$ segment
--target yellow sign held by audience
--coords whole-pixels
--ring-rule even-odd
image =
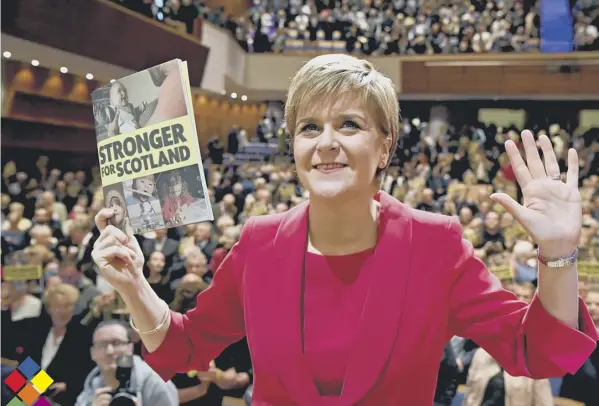
[[[489,270],[502,281],[514,279],[513,278],[512,272],[510,266],[504,265],[506,266],[503,266],[493,267]]]
[[[599,274],[599,262],[594,262],[585,261],[581,262],[578,262],[577,268],[578,270],[578,274],[581,276],[598,276]]]
[[[15,281],[34,280],[41,279],[43,272],[41,265],[13,265],[4,267],[4,279],[8,281]]]

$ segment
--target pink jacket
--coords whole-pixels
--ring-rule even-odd
[[[381,204],[379,239],[374,253],[365,266],[374,267],[378,276],[372,280],[347,366],[341,397],[322,397],[318,392],[302,355],[301,316],[301,291],[303,260],[306,248],[308,225],[308,203],[302,204],[285,213],[251,218],[245,226],[240,239],[220,266],[210,287],[199,295],[196,308],[184,315],[173,313],[170,328],[162,345],[154,353],[146,355],[147,362],[167,380],[176,372],[207,369],[209,361],[214,358],[228,345],[247,335],[254,368],[254,405],[324,405],[398,405],[413,406],[430,405],[433,399],[438,369],[444,346],[452,335],[472,338],[502,364],[509,374],[539,379],[575,372],[596,348],[597,332],[584,303],[580,300],[580,330],[570,328],[547,313],[536,296],[529,306],[502,288],[501,284],[474,255],[472,245],[463,239],[458,219],[410,209],[383,191],[376,195]]]

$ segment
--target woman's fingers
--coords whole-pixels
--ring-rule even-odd
[[[101,233],[97,240],[95,244],[99,244],[104,240],[113,236],[120,244],[124,245],[129,242],[129,237],[123,231],[112,225],[108,225]]]
[[[505,143],[505,147],[513,170],[519,184],[523,188],[532,180],[532,176],[517,147],[514,142],[510,140]]]
[[[108,236],[102,240],[98,240],[95,245],[94,250],[102,251],[107,248],[114,246],[118,247],[122,247],[126,249],[133,260],[135,260],[137,256],[137,252],[131,248],[127,245],[122,244],[115,236]]]
[[[551,140],[545,135],[541,135],[539,138],[539,142],[541,146],[543,153],[544,162],[545,166],[545,170],[548,176],[559,176],[561,172],[556,157]]]
[[[547,175],[544,164],[543,163],[538,152],[537,145],[533,134],[528,130],[522,131],[521,137],[524,147],[526,155],[526,164],[530,173],[534,179],[538,179],[545,178]]]
[[[579,161],[577,151],[571,147],[568,152],[568,160],[567,183],[568,185],[574,188],[578,188],[579,174]]]
[[[119,260],[123,262],[127,266],[133,267],[133,262],[134,260],[131,255],[131,251],[129,248],[122,246],[110,246],[100,250],[95,249],[92,253],[92,256],[94,260],[99,267],[101,271],[105,269],[107,265],[114,265],[115,260]],[[117,264],[116,264],[115,268],[121,267]]]
[[[114,210],[109,208],[103,208],[96,214],[95,219],[95,223],[99,230],[102,231],[109,225],[108,220],[114,216]]]

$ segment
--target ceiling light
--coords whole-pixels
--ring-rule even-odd
[[[64,67],[61,67],[60,70],[61,73],[66,74],[68,72],[68,68]]]
[[[86,74],[86,79],[91,80],[94,78],[93,74],[89,73]]]
[[[11,52],[7,51],[5,51],[4,50],[3,55],[6,58],[10,58],[12,56]]]
[[[242,95],[241,98],[242,101],[246,101],[247,100],[247,96],[246,95]]]
[[[236,99],[238,95],[236,95],[238,94],[234,92],[232,93],[231,94],[231,98]]]
[[[31,61],[31,64],[34,66],[39,66],[39,61],[34,59],[34,60]]]

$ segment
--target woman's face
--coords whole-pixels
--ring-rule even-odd
[[[297,172],[300,180],[312,198],[336,198],[356,193],[370,193],[377,167],[384,167],[386,163],[389,140],[379,132],[373,115],[353,97],[343,97],[336,101],[325,99],[299,111],[294,134],[294,154]]]
[[[114,224],[119,225],[124,221],[124,215],[125,217],[124,209],[120,204],[120,203],[117,198],[112,198],[110,201],[109,208],[110,208],[114,211],[114,215],[112,218]]]
[[[163,271],[165,266],[165,257],[163,253],[158,251],[154,251],[149,257],[147,265],[150,272],[154,274],[159,273]]]
[[[586,302],[590,314],[596,326],[599,328],[599,291],[589,291],[586,296],[585,302]]]
[[[174,196],[178,196],[177,197],[181,196],[182,190],[183,190],[183,186],[181,182],[176,180],[171,183],[172,194],[173,192]]]
[[[51,317],[53,326],[57,328],[63,328],[69,323],[72,318],[74,309],[74,304],[68,298],[63,295],[58,294],[50,301],[47,308],[48,313]]]
[[[7,305],[18,299],[21,295],[27,293],[23,289],[19,289],[16,287],[14,282],[10,281],[4,281],[1,285],[1,294],[2,304]]]

